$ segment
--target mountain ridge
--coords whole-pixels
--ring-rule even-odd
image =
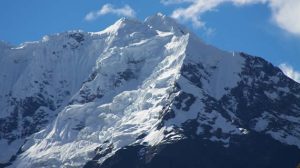
[[[11,167],[80,167],[85,166],[104,167],[108,164],[118,167],[119,161],[113,161],[127,156],[118,153],[132,149],[140,155],[139,167],[153,163],[146,157],[155,158],[160,155],[162,145],[172,146],[171,150],[178,148],[174,144],[187,141],[203,149],[202,144],[218,144],[219,151],[231,150],[233,145],[237,152],[245,146],[240,140],[243,139],[250,144],[262,145],[250,139],[259,139],[271,143],[275,149],[297,153],[300,147],[300,124],[299,120],[300,98],[300,85],[285,76],[278,68],[258,57],[253,57],[243,53],[229,53],[208,45],[173,20],[161,14],[157,14],[141,22],[135,20],[121,19],[106,29],[97,33],[70,32],[44,37],[42,41],[24,44],[11,50],[10,57],[3,57],[0,61],[2,69],[0,77],[7,80],[7,76],[12,76],[11,81],[0,87],[5,92],[0,94],[2,98],[0,105],[3,108],[0,129],[1,146],[12,153],[0,158],[3,164],[11,164]],[[291,165],[297,163],[298,156],[285,159]],[[257,160],[258,165],[274,164],[263,160]],[[31,56],[32,62],[28,61],[24,55]],[[242,143],[242,147],[235,147],[236,143]],[[283,147],[285,143],[296,147]],[[150,151],[159,149],[156,154]],[[245,156],[254,154],[248,151]],[[267,155],[270,149],[265,149]],[[269,153],[271,158],[277,158]]]

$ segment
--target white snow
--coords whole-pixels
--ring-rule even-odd
[[[280,114],[276,120],[287,120],[288,122],[296,124],[294,129],[286,131],[284,130],[288,129],[285,127],[281,129],[276,129],[270,128],[268,127],[271,121],[271,119],[275,120],[275,116],[270,114],[269,112],[263,112],[261,116],[261,117],[255,119],[256,123],[254,130],[261,132],[263,131],[272,136],[274,139],[286,144],[292,145],[296,145],[299,149],[300,147],[299,137],[300,135],[300,131],[297,125],[299,125],[300,121],[299,119],[293,116],[283,115],[285,114]]]
[[[288,120],[290,122],[296,123],[300,124],[300,118],[292,116],[281,114],[279,117],[283,119]]]
[[[256,123],[254,127],[254,130],[259,131],[257,132],[265,131],[267,128],[269,124],[271,119],[275,117],[271,115],[270,116],[269,112],[264,112],[260,115],[262,116],[255,119]]]
[[[164,128],[163,128],[159,130],[154,130],[150,132],[150,134],[145,137],[143,142],[145,142],[150,145],[153,146],[158,144],[163,140],[164,136]]]
[[[278,97],[277,93],[273,92],[269,93],[271,92],[264,91],[265,95],[271,99],[274,100],[278,99]]]
[[[178,77],[180,68],[185,55],[184,51],[189,36],[173,37],[154,34],[146,40],[142,39],[133,43],[124,41],[114,33],[114,44],[121,45],[124,47],[113,47],[105,49],[103,53],[99,55],[95,69],[99,72],[93,80],[85,83],[80,89],[89,88],[91,93],[102,90],[103,97],[98,101],[78,105],[74,104],[66,107],[61,111],[56,119],[49,127],[33,136],[34,143],[29,141],[26,145],[28,149],[21,155],[15,166],[24,167],[35,165],[48,164],[53,166],[62,164],[67,166],[72,160],[72,165],[82,165],[90,158],[89,154],[100,144],[108,139],[114,146],[113,152],[102,159],[102,161],[113,154],[117,150],[125,146],[135,142],[137,137],[145,132],[148,135],[140,142],[146,142],[152,145],[159,143],[164,138],[163,129],[156,131],[160,113],[167,102],[168,96],[174,85],[175,81]],[[112,85],[116,80],[119,73],[127,70],[131,69],[134,74],[134,78],[128,81],[122,80],[119,86]],[[81,97],[78,91],[71,99],[80,101]],[[84,126],[80,131],[75,129],[81,124]],[[141,27],[145,26],[143,24],[135,23]],[[49,161],[48,158],[57,158]],[[122,28],[128,26],[122,24]],[[113,30],[119,33],[121,30]],[[174,135],[173,138],[180,138]],[[126,28],[122,31],[126,32]],[[127,63],[131,61],[135,63]],[[77,147],[79,151],[75,151]]]
[[[281,130],[277,130],[279,131],[267,131],[266,133],[270,135],[275,139],[281,142],[286,144],[293,145],[298,146],[296,147],[300,148],[300,145],[299,138],[295,136],[287,134]]]
[[[264,131],[268,126],[269,125],[269,121],[266,119],[257,119],[257,121],[254,129],[257,131]]]

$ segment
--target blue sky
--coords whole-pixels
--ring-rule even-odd
[[[230,51],[243,51],[253,55],[261,56],[276,65],[280,65],[291,76],[300,81],[300,74],[296,71],[300,69],[300,24],[297,18],[300,18],[300,5],[299,0],[190,0],[141,0],[137,1],[129,0],[97,0],[22,0],[0,0],[0,40],[2,40],[16,45],[26,41],[40,40],[45,35],[71,30],[98,31],[112,24],[119,18],[123,16],[131,17],[142,20],[146,17],[154,14],[160,12],[173,17],[193,31],[202,39],[208,43],[223,49]],[[109,8],[104,11],[100,9],[109,3]],[[91,11],[93,15],[88,21],[86,17]],[[127,7],[125,11],[121,10]]]

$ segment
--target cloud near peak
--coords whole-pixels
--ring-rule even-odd
[[[172,17],[186,22],[190,22],[196,27],[201,27],[205,26],[205,22],[201,20],[201,16],[205,13],[216,9],[220,5],[226,3],[231,3],[237,6],[241,6],[255,4],[266,4],[271,9],[272,15],[272,20],[281,28],[293,34],[296,34],[300,36],[300,24],[299,20],[300,16],[300,0],[161,0],[161,3],[165,5],[180,4],[188,4],[187,7],[175,9],[172,14]]]
[[[283,72],[284,74],[292,79],[297,82],[300,83],[300,72],[296,71],[293,67],[285,63],[283,63],[279,65],[279,67]]]
[[[134,18],[135,16],[135,11],[128,5],[124,5],[123,7],[117,8],[111,4],[106,4],[102,6],[98,11],[94,11],[90,12],[85,16],[85,20],[88,21],[94,20],[101,16],[109,14],[114,14],[114,15],[127,17]]]

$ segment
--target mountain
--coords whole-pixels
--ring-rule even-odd
[[[0,162],[0,167],[56,167],[115,168],[122,167],[157,168],[176,168],[187,167],[216,168],[223,167],[238,168],[242,167],[271,168],[295,168],[300,161],[300,84],[285,76],[281,70],[263,59],[240,52],[226,52],[204,43],[194,34],[173,20],[159,13],[142,22],[123,18],[103,31],[89,33],[74,31],[44,37],[41,41],[25,43],[15,47],[0,42],[0,137]]]

